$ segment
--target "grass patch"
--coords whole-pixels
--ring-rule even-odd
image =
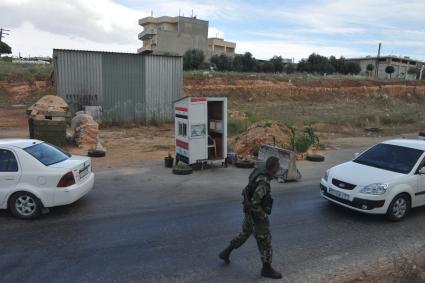
[[[9,62],[0,62],[0,80],[25,81],[30,81],[34,79],[37,80],[48,80],[53,70],[53,66],[50,64],[40,65],[42,64],[17,64]]]

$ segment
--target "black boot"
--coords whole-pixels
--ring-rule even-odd
[[[233,250],[235,248],[231,245],[230,245],[219,254],[219,258],[225,261],[226,264],[229,264],[230,262],[230,254]]]
[[[264,263],[261,271],[261,275],[264,277],[275,279],[279,279],[282,278],[282,274],[278,272],[271,267],[270,263]]]

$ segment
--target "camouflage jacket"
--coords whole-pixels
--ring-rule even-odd
[[[270,182],[272,178],[269,177],[264,175],[259,175],[256,179],[257,186],[251,199],[251,210],[254,215],[258,217],[263,218],[267,217],[267,214],[270,214],[271,210],[271,206],[269,211],[266,211],[269,209],[264,207],[264,199],[267,197],[271,198],[271,189]]]

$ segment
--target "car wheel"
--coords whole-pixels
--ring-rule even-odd
[[[307,154],[306,159],[307,160],[313,162],[323,162],[325,159],[325,157],[321,155],[317,154]]]
[[[36,218],[41,214],[42,208],[42,203],[37,197],[32,194],[28,192],[18,192],[11,196],[9,203],[9,208],[12,214],[16,217],[23,219],[32,219]]]
[[[190,166],[186,165],[178,165],[180,166],[175,166],[172,171],[173,174],[178,175],[188,175],[193,173],[193,169]]]
[[[386,215],[389,220],[394,221],[399,221],[405,218],[405,217],[408,213],[410,211],[411,205],[410,198],[408,195],[404,194],[400,194],[395,197],[392,201],[388,208],[387,214]]]
[[[254,168],[255,166],[255,162],[250,160],[240,160],[235,162],[235,166],[238,168]]]
[[[90,157],[104,157],[106,154],[107,153],[103,150],[95,150],[97,149],[88,151],[87,155]]]

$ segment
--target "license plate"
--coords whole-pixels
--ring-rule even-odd
[[[349,195],[345,193],[335,190],[331,188],[328,189],[329,194],[331,194],[337,197],[345,200],[349,200]]]
[[[89,170],[89,166],[87,166],[85,167],[79,171],[79,173],[80,179],[84,178],[87,174],[88,176]]]

